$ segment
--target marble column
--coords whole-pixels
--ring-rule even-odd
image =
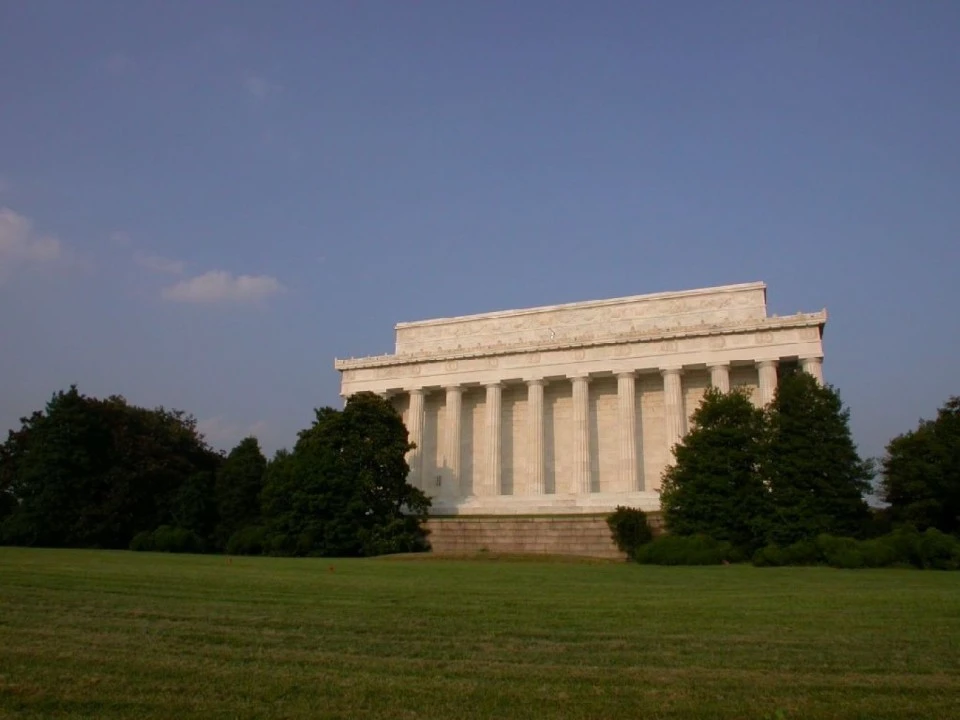
[[[619,437],[620,450],[619,455],[619,490],[624,492],[638,490],[637,477],[636,409],[636,402],[635,375],[632,371],[617,374],[618,387]]]
[[[423,489],[422,477],[424,411],[424,391],[420,388],[409,389],[408,425],[409,439],[416,447],[408,453],[408,463],[410,467],[410,483],[415,487]]]
[[[800,357],[800,363],[801,369],[811,375],[822,385],[824,384],[822,365],[822,357],[812,356],[814,357]]]
[[[589,380],[587,376],[572,376],[572,394],[573,442],[573,479],[572,488],[574,493],[581,494],[589,494],[591,490],[589,431]]]
[[[668,454],[672,456],[674,447],[682,438],[684,432],[683,399],[682,395],[681,368],[675,367],[660,369],[664,382],[664,403],[665,431]]]
[[[541,495],[546,492],[545,481],[544,454],[544,381],[540,379],[527,380],[528,398],[528,456],[530,480],[533,494]]]
[[[486,464],[488,476],[488,492],[483,494],[502,495],[502,450],[501,425],[502,387],[500,383],[491,383],[486,385]]]
[[[728,363],[707,364],[710,371],[710,382],[712,386],[721,392],[726,393],[730,392],[730,368]]]
[[[444,464],[447,471],[447,475],[450,480],[447,494],[456,496],[460,494],[461,442],[462,388],[458,386],[446,387],[444,451]]]
[[[777,385],[777,361],[773,360],[763,360],[756,363],[759,379],[759,403],[761,407],[765,407],[773,400]]]

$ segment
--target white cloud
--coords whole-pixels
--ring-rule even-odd
[[[19,266],[27,264],[47,264],[59,261],[64,258],[64,249],[60,241],[52,236],[39,234],[34,231],[32,220],[7,208],[0,208],[0,273],[4,274]]]
[[[185,264],[181,261],[168,259],[157,255],[146,255],[138,252],[134,257],[134,261],[140,266],[151,271],[165,274],[182,275],[185,270]]]
[[[242,275],[235,276],[225,271],[211,271],[204,274],[187,279],[163,289],[162,296],[166,299],[173,301],[193,303],[253,302],[258,301],[283,291],[284,287],[275,277],[263,275],[259,276]]]

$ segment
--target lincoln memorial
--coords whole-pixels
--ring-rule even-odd
[[[744,385],[760,407],[772,399],[781,369],[796,365],[822,381],[822,337],[827,311],[781,316],[767,315],[765,284],[760,282],[399,323],[394,354],[335,360],[344,398],[364,390],[386,396],[401,414],[416,449],[409,452],[410,482],[431,496],[436,516],[597,514],[611,511],[618,505],[658,510],[661,473],[672,460],[672,448],[688,431],[689,419],[708,385],[724,390]]]

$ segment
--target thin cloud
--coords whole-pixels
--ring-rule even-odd
[[[0,175],[0,194],[6,193],[12,189],[12,185],[10,181],[4,176]]]
[[[285,290],[284,286],[274,277],[265,275],[255,276],[245,275],[235,276],[225,271],[212,271],[187,279],[163,289],[162,297],[170,301],[199,304],[234,303],[247,303],[260,301]]]
[[[164,274],[181,275],[185,272],[185,263],[182,261],[174,260],[155,255],[146,255],[138,252],[134,257],[134,261],[141,267],[151,271]]]
[[[50,264],[63,260],[65,254],[63,245],[57,238],[49,235],[42,235],[36,232],[30,219],[8,208],[0,208],[0,278],[18,267],[37,264]]]

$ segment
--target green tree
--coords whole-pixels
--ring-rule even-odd
[[[932,527],[946,533],[960,534],[960,397],[953,396],[939,409],[935,420],[921,420],[916,429],[898,436],[889,442],[882,465],[882,499],[890,505],[887,511],[892,523],[913,525],[922,530]]]
[[[21,430],[12,432],[0,452],[0,476],[14,499],[14,507],[0,529],[0,539],[8,543],[79,547],[127,547],[133,535],[170,522],[180,488],[195,472],[214,471],[221,458],[203,443],[196,430],[196,420],[182,412],[160,408],[152,410],[131,406],[119,395],[100,400],[83,395],[73,385],[69,390],[56,393],[42,410],[23,420]]]
[[[849,411],[843,407],[839,394],[832,387],[819,384],[809,373],[796,370],[782,373],[774,399],[767,410],[768,434],[762,472],[770,490],[775,513],[768,537],[770,542],[783,546],[824,533],[840,536],[859,536],[871,518],[865,498],[873,472],[870,464],[859,457],[849,429]]]
[[[424,537],[421,525],[430,504],[423,492],[407,483],[408,466],[404,456],[412,446],[401,418],[390,404],[372,393],[361,393],[351,397],[343,411],[330,408],[318,408],[313,426],[300,432],[293,452],[276,457],[268,466],[262,499],[269,544],[274,552],[338,556],[375,554],[423,549]]]
[[[753,550],[761,543],[768,526],[771,510],[769,496],[759,471],[765,434],[764,413],[753,405],[747,392],[738,388],[726,394],[710,387],[692,418],[692,429],[675,448],[676,462],[665,470],[661,490],[661,504],[667,528],[671,534],[682,535],[704,534],[720,541],[727,541],[740,549]]]
[[[216,499],[220,522],[217,529],[217,539],[220,547],[225,547],[232,534],[246,527],[259,524],[261,519],[260,495],[262,491],[267,462],[255,437],[246,437],[229,454],[216,475]]]
[[[173,525],[190,531],[203,540],[206,548],[210,549],[218,519],[214,474],[208,470],[191,474],[178,489],[174,497],[171,515]]]
[[[31,430],[35,427],[42,417],[42,412],[34,412],[30,418],[24,417],[20,419],[21,426],[19,430],[9,430],[7,442],[0,444],[0,527],[7,516],[13,513],[18,505],[18,486],[20,482],[20,468],[27,451]]]

